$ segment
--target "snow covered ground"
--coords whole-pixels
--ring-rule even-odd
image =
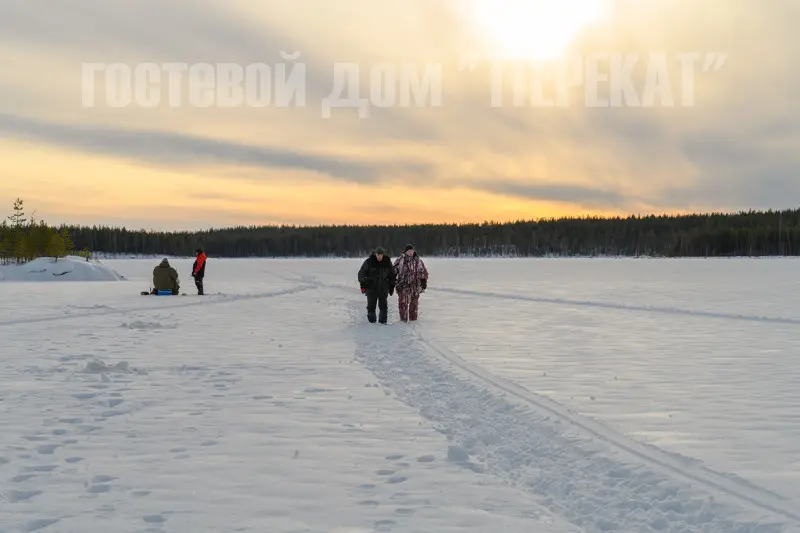
[[[171,261],[181,275],[187,297],[139,296],[149,286],[154,260],[103,260],[127,280],[113,283],[0,283],[0,532],[90,533],[123,532],[215,533],[241,531],[280,533],[457,532],[540,533],[614,532],[723,533],[800,532],[800,281],[795,260],[631,260],[627,259],[429,260],[430,286],[422,297],[420,323],[397,323],[396,297],[390,300],[390,326],[368,325],[355,275],[361,260],[217,260],[210,258],[203,298],[192,294],[189,259]]]
[[[31,282],[54,281],[120,281],[125,278],[102,262],[92,260],[88,261],[84,258],[75,256],[70,256],[62,258],[41,258],[19,265],[0,265],[0,281]]]

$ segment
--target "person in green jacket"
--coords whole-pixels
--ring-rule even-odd
[[[178,273],[169,263],[168,259],[164,258],[160,264],[153,269],[153,294],[156,294],[160,291],[172,291],[172,295],[178,295],[180,292],[180,282]]]

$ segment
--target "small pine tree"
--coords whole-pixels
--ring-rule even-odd
[[[26,229],[30,245],[30,250],[34,258],[48,255],[48,251],[50,247],[52,236],[54,231],[46,225],[44,221],[39,221],[38,223],[34,223],[32,219]]]
[[[27,234],[21,230],[17,230],[15,233],[15,238],[12,256],[19,265],[32,259],[34,255],[31,242]]]
[[[14,209],[14,214],[8,217],[11,222],[11,227],[17,229],[22,228],[27,221],[25,217],[24,208],[24,201],[18,198],[14,201],[13,211]]]
[[[59,257],[65,257],[67,254],[67,248],[63,238],[58,232],[53,232],[48,248],[47,255],[54,258],[54,261],[57,262]]]
[[[83,249],[74,253],[79,256],[85,258],[88,263],[92,258],[92,252],[86,248]]]
[[[60,235],[64,243],[65,255],[69,255],[74,253],[75,247],[72,239],[67,227],[62,227],[61,232],[60,230]]]
[[[11,258],[13,249],[12,232],[5,220],[0,225],[0,264],[7,265]]]

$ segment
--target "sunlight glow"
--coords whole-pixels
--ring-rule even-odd
[[[552,60],[563,54],[581,30],[602,20],[610,8],[610,0],[470,0],[470,15],[479,29],[496,47],[495,55],[500,59],[519,60]]]

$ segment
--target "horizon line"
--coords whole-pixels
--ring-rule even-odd
[[[608,215],[597,215],[587,214],[501,220],[486,219],[479,222],[426,222],[395,224],[335,223],[300,224],[294,223],[235,224],[231,225],[210,226],[205,228],[164,229],[143,227],[135,228],[122,225],[82,224],[74,224],[61,223],[51,227],[66,227],[76,229],[88,229],[97,228],[116,229],[134,232],[151,232],[168,234],[183,233],[195,233],[244,229],[278,228],[303,229],[354,228],[410,228],[452,226],[463,227],[487,225],[497,226],[521,224],[533,224],[545,222],[590,221],[605,221],[654,218],[683,218],[719,216],[728,217],[747,215],[779,214],[800,211],[800,206],[791,208],[745,209],[724,211],[720,210],[676,212],[630,212],[626,214]],[[7,223],[7,217],[2,223]]]

